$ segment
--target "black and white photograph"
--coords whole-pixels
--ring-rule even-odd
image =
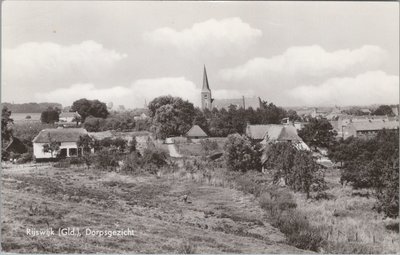
[[[399,211],[399,1],[71,1],[10,1],[1,2],[1,252],[8,254],[394,254],[400,253]]]

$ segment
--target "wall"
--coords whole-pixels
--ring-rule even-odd
[[[49,152],[43,152],[43,145],[47,144],[45,143],[35,143],[33,144],[33,148],[34,156],[37,158],[51,158],[51,153]],[[73,148],[78,148],[76,142],[63,142],[62,144],[61,142],[60,150],[64,148],[68,148],[66,149]],[[55,155],[52,156],[55,157]]]

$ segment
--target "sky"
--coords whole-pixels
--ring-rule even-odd
[[[79,98],[97,99],[130,108],[142,107],[155,97],[168,94],[189,100],[199,107],[204,64],[207,69],[209,83],[214,98],[258,97],[281,106],[314,106],[392,104],[399,103],[399,7],[397,2],[197,2],[160,1],[148,2],[131,1],[4,1],[2,5],[2,32],[1,97],[2,102],[24,103],[29,102],[57,102],[67,106]]]

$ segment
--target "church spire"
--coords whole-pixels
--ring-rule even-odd
[[[206,69],[205,64],[204,66],[203,80],[203,84],[202,91],[210,91],[208,80]]]

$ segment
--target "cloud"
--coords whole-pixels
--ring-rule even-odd
[[[24,43],[12,49],[5,49],[3,52],[3,78],[7,86],[36,86],[47,87],[47,88],[62,84],[70,84],[76,82],[82,82],[97,79],[106,75],[113,69],[118,62],[127,57],[127,55],[113,50],[104,48],[102,44],[94,41],[84,41],[80,43],[66,46],[50,42],[45,42],[41,43],[35,42]]]
[[[264,82],[272,79],[276,80],[292,82],[297,82],[309,81],[313,79],[321,79],[349,74],[355,74],[366,71],[375,70],[381,66],[387,57],[387,53],[378,46],[366,45],[354,50],[345,49],[329,52],[317,45],[312,46],[290,47],[283,54],[268,58],[260,57],[252,59],[242,65],[236,67],[221,70],[219,74],[224,81],[232,81],[236,82],[248,80]]]
[[[169,27],[160,28],[144,34],[144,39],[153,43],[156,45],[167,46],[171,46],[185,51],[196,52],[211,53],[220,55],[225,52],[230,51],[233,49],[240,50],[245,49],[254,44],[256,40],[262,36],[262,31],[252,27],[247,23],[243,22],[240,18],[235,17],[220,20],[212,19],[202,22],[193,24],[193,26],[179,31]]]
[[[200,94],[201,90],[191,81],[183,77],[163,77],[165,78],[144,79],[140,79],[133,82],[129,87],[117,86],[109,88],[98,88],[93,84],[75,84],[65,88],[61,88],[48,92],[39,92],[34,95],[35,99],[39,101],[57,102],[61,103],[65,106],[70,105],[76,100],[81,98],[96,99],[107,103],[112,102],[116,105],[124,105],[128,107],[143,107],[146,99],[147,103],[158,96],[169,95],[180,97],[191,102],[196,106],[200,106]],[[243,95],[253,95],[253,91],[223,90],[216,90],[212,93],[219,98],[239,98]]]
[[[399,101],[399,77],[394,75],[389,75],[382,71],[370,71],[358,75],[354,77],[335,78],[329,79],[321,84],[316,86],[301,86],[286,92],[288,96],[297,101],[309,105],[326,105],[330,104],[345,105],[359,105],[382,104],[397,104]]]

